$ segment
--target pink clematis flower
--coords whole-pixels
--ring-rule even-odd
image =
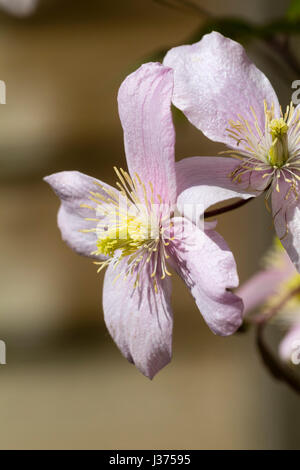
[[[272,211],[276,232],[295,266],[300,271],[300,207],[299,190],[300,168],[300,104],[295,109],[292,103],[283,113],[271,84],[264,74],[250,61],[241,45],[215,32],[204,36],[198,43],[174,48],[169,51],[164,60],[164,64],[174,69],[174,89],[173,102],[197,128],[212,140],[224,143],[230,148],[223,153],[225,157],[197,157],[183,160],[179,165],[181,174],[191,178],[188,188],[181,187],[181,202],[202,196],[203,184],[215,191],[215,202],[239,196],[245,199],[265,192],[266,199],[271,198]]]
[[[101,269],[107,266],[103,291],[103,306],[105,321],[111,335],[125,357],[150,379],[171,360],[173,318],[170,303],[171,288],[170,273],[167,267],[167,261],[186,283],[211,330],[218,335],[228,335],[236,331],[242,321],[242,301],[228,289],[237,287],[238,280],[234,258],[223,239],[209,225],[204,232],[191,221],[182,217],[175,207],[178,195],[174,156],[175,136],[171,113],[171,99],[173,87],[173,70],[156,63],[150,63],[142,66],[122,83],[118,94],[119,112],[123,128],[126,155],[129,172],[116,169],[119,180],[115,188],[76,171],[59,172],[45,178],[62,201],[58,216],[58,223],[63,238],[77,253],[95,258]]]
[[[266,258],[266,268],[256,274],[245,283],[237,290],[237,294],[243,299],[245,309],[244,315],[258,308],[263,311],[279,304],[286,296],[290,292],[300,286],[300,275],[295,268],[290,259],[282,247],[281,243],[277,240],[274,247],[271,249]],[[283,326],[287,331],[279,346],[279,354],[282,360],[297,363],[298,353],[300,358],[300,295],[296,295],[286,302],[275,318],[274,321]]]

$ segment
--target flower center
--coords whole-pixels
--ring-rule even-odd
[[[269,110],[266,101],[264,103],[264,110],[265,118],[264,129],[261,129],[259,121],[253,108],[250,109],[253,116],[252,126],[243,116],[238,115],[239,120],[235,121],[231,120],[227,129],[228,134],[235,141],[237,149],[233,150],[228,150],[222,153],[234,158],[238,159],[240,163],[229,176],[233,181],[238,183],[247,182],[252,190],[256,190],[260,191],[264,186],[263,181],[266,180],[266,202],[274,189],[280,193],[280,187],[279,183],[281,176],[287,184],[288,188],[285,198],[288,199],[291,193],[298,199],[298,181],[300,181],[300,110],[294,108],[292,102],[287,108],[285,113],[280,109],[281,115],[279,118],[275,117],[275,110],[273,104]],[[256,172],[262,172],[261,179],[255,180],[254,181],[259,182],[260,188],[253,186],[253,176]]]
[[[120,250],[122,257],[128,256],[134,253],[141,248],[149,245],[153,239],[154,231],[157,233],[155,238],[159,238],[159,227],[155,220],[150,221],[146,214],[134,216],[128,214],[126,210],[124,209],[117,212],[112,211],[110,218],[110,222],[106,230],[100,230],[98,234],[97,247],[97,252],[106,256],[114,256],[116,252]],[[155,231],[153,225],[153,224],[155,224]]]
[[[273,167],[281,168],[287,161],[289,156],[288,143],[288,135],[287,135],[289,127],[283,118],[278,119],[272,119],[269,125],[269,131],[272,137],[272,143],[269,152],[269,161]]]
[[[95,210],[99,218],[86,219],[97,222],[96,227],[82,231],[86,232],[95,231],[97,236],[96,249],[91,255],[103,255],[108,257],[106,261],[95,262],[99,265],[98,272],[111,263],[118,265],[122,259],[127,258],[127,263],[124,273],[124,280],[129,275],[135,275],[135,288],[138,284],[141,270],[146,264],[151,263],[151,273],[155,290],[157,290],[156,276],[164,279],[169,274],[165,260],[169,258],[166,249],[172,239],[168,230],[172,225],[172,214],[169,204],[162,204],[160,195],[154,195],[153,186],[150,182],[148,189],[137,174],[133,179],[123,170],[114,168],[119,180],[116,184],[119,190],[113,191],[97,182],[94,184],[100,185],[102,192],[90,192],[90,199],[96,204],[96,208],[85,205],[81,206]],[[160,203],[155,203],[156,199]]]

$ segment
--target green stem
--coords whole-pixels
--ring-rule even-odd
[[[275,306],[269,310],[266,314],[254,317],[251,321],[256,324],[256,343],[261,356],[261,358],[264,364],[268,369],[274,378],[286,382],[296,393],[300,394],[300,380],[278,357],[273,354],[267,345],[264,338],[264,332],[268,323],[281,309],[286,303],[289,300],[294,296],[300,293],[300,288],[298,287],[291,291]]]

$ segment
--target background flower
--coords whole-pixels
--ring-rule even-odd
[[[272,320],[275,324],[279,325],[285,329],[286,333],[279,346],[279,353],[282,360],[287,361],[292,361],[292,355],[295,348],[296,341],[300,341],[300,275],[294,267],[278,239],[274,244],[274,246],[267,254],[265,258],[266,269],[257,273],[246,282],[238,289],[237,293],[243,300],[245,308],[244,313],[246,317],[252,310],[257,309],[263,314],[268,314],[269,310],[279,305],[288,294],[298,287],[299,293],[290,297],[278,311]]]
[[[212,157],[211,174],[206,176],[207,183],[216,188],[216,199],[234,197],[239,193],[242,198],[248,198],[247,192],[255,196],[265,191],[266,202],[271,197],[275,229],[296,268],[300,271],[300,199],[299,195],[300,165],[300,106],[295,108],[292,103],[286,110],[281,110],[275,91],[266,76],[251,62],[242,46],[216,32],[212,32],[193,45],[180,46],[170,50],[164,60],[164,64],[174,69],[174,91],[173,102],[197,128],[212,140],[225,143],[230,149],[224,152],[227,157]],[[189,198],[189,192],[195,192],[197,187],[197,177],[201,183],[204,161],[199,159],[182,161],[182,171],[193,173],[194,187],[185,192],[185,198]],[[217,168],[218,177],[216,181],[214,168]]]

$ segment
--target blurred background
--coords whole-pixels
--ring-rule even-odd
[[[124,77],[144,61],[159,57],[159,50],[187,42],[207,19],[209,14],[176,1],[132,0],[121,1],[46,0],[38,2],[29,15],[12,15],[3,8],[0,14],[0,77],[7,85],[7,104],[0,106],[0,260],[0,338],[7,344],[7,366],[0,366],[0,449],[266,449],[300,448],[300,402],[298,397],[284,385],[274,381],[260,362],[252,332],[228,338],[216,337],[209,331],[187,290],[179,279],[174,279],[173,302],[175,318],[173,360],[151,383],[122,357],[105,328],[101,303],[103,275],[97,275],[93,262],[75,255],[62,241],[55,221],[59,202],[42,178],[53,172],[75,169],[114,184],[113,165],[125,166],[125,159],[116,99],[118,88]],[[239,210],[219,218],[219,231],[227,240],[237,259],[241,281],[245,280],[259,268],[261,257],[273,238],[272,222],[260,198]],[[289,4],[289,0],[210,0],[209,4],[195,0],[196,6],[208,9],[211,16],[237,16],[259,24],[281,18]],[[263,42],[253,39],[247,46],[248,53],[271,80],[284,106],[291,100],[291,81],[299,78],[292,69],[279,63],[280,59]],[[207,140],[184,119],[176,117],[177,143],[176,149],[177,159],[194,155],[214,155],[223,148]],[[17,1],[0,2],[17,14]],[[293,37],[294,49],[300,43]]]

